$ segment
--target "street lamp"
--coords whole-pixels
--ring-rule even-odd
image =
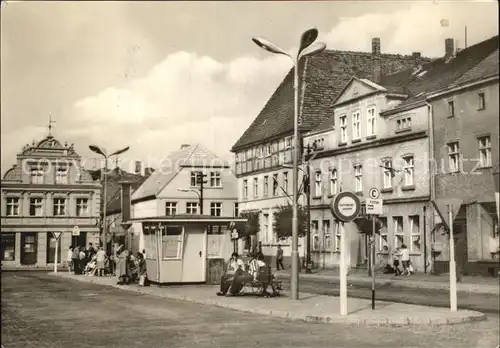
[[[299,144],[298,125],[299,119],[298,115],[299,109],[299,95],[298,91],[299,85],[299,76],[298,71],[300,59],[305,56],[320,52],[326,48],[326,44],[322,43],[317,43],[313,44],[318,36],[318,30],[314,28],[306,31],[302,34],[299,49],[296,55],[291,55],[273,43],[263,38],[257,37],[252,38],[253,42],[265,50],[272,53],[286,55],[292,60],[294,67],[294,149],[292,177],[293,185],[293,200],[292,237],[292,250],[291,254],[292,260],[291,287],[292,300],[299,300],[299,274],[298,251],[298,208],[297,204],[298,186],[298,172]]]
[[[105,162],[105,166],[103,174],[103,216],[103,222],[102,226],[103,230],[103,243],[106,251],[109,252],[107,249],[107,225],[106,221],[107,209],[107,182],[108,160],[109,157],[121,154],[129,150],[130,147],[128,146],[120,150],[114,152],[108,155],[105,149],[94,145],[90,145],[89,148],[92,151],[104,157]]]
[[[203,199],[200,190],[196,189],[188,189],[178,188],[177,190],[181,192],[193,192],[197,194],[199,199],[200,213],[200,215],[203,215]]]

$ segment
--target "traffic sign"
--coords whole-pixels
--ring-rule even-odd
[[[80,230],[78,226],[76,224],[73,228],[72,232],[72,236],[79,236],[80,234]]]
[[[338,219],[342,221],[347,222],[354,220],[359,214],[361,207],[361,203],[357,195],[351,192],[342,192],[336,195],[335,195],[330,205],[331,210],[333,215]]]
[[[231,239],[238,239],[239,237],[239,235],[237,229],[233,229],[231,235]]]
[[[371,188],[369,191],[369,197],[372,199],[378,199],[380,194],[379,190],[376,188]]]
[[[383,214],[383,200],[381,199],[374,199],[368,198],[366,201],[366,214],[373,215],[379,215]]]
[[[52,232],[53,235],[56,240],[57,242],[62,234],[62,232]]]

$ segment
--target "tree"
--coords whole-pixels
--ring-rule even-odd
[[[292,236],[292,225],[293,209],[291,205],[277,207],[279,208],[273,213],[273,228],[277,235],[278,240],[283,240],[288,238]],[[300,238],[306,234],[307,222],[307,209],[303,207],[299,206],[298,209],[298,234]]]
[[[255,237],[260,230],[259,212],[241,212],[240,215],[243,218],[247,219],[247,222],[244,227],[239,233],[239,237],[245,240],[245,248],[252,249],[255,247],[256,242]]]

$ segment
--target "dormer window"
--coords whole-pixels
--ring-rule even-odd
[[[30,178],[31,184],[43,184],[44,182],[44,172],[43,170],[39,168],[34,167],[30,169]]]
[[[395,122],[397,122],[396,132],[408,130],[412,129],[411,128],[411,117],[404,117],[400,119],[399,119]]]
[[[68,168],[64,166],[60,166],[56,168],[56,172],[55,183],[58,184],[68,184]]]

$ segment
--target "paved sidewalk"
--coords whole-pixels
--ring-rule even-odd
[[[403,288],[407,287],[410,288],[449,290],[449,275],[414,274],[410,276],[395,276],[392,274],[382,274],[376,273],[376,285],[379,286]],[[465,293],[492,294],[500,295],[499,278],[489,278],[477,276],[464,276],[463,281],[457,283],[457,291]],[[300,273],[300,278],[307,279],[315,279],[328,280],[338,282],[340,281],[338,271],[327,270],[323,270],[310,274]],[[371,286],[372,278],[367,275],[367,271],[362,271],[357,270],[351,272],[348,276],[348,284],[362,286]],[[290,278],[290,270],[276,271],[278,278]]]
[[[371,301],[367,300],[351,298],[348,299],[348,316],[339,316],[339,297],[300,293],[300,301],[292,301],[285,292],[281,297],[271,298],[266,298],[250,296],[232,297],[223,297],[215,296],[219,286],[197,285],[188,285],[140,287],[136,285],[118,286],[114,277],[96,277],[63,273],[48,273],[53,276],[76,281],[80,281],[118,288],[127,291],[142,293],[166,298],[254,313],[293,320],[322,323],[337,323],[376,326],[427,325],[440,325],[461,323],[486,319],[486,315],[475,311],[463,310],[453,313],[449,309],[376,301],[376,310],[371,310]]]

